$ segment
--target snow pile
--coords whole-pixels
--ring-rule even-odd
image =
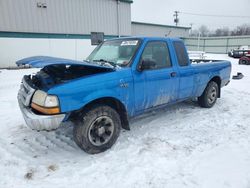
[[[131,124],[131,131],[122,131],[117,143],[107,152],[96,155],[89,155],[80,150],[72,140],[72,126],[62,127],[54,132],[34,132],[26,127],[18,107],[16,97],[22,75],[38,71],[34,69],[24,70],[1,70],[0,77],[0,161],[0,187],[47,187],[151,187],[188,187],[193,188],[230,187],[237,188],[250,187],[250,70],[250,66],[238,65],[238,60],[230,58],[233,64],[233,75],[240,71],[246,76],[241,80],[231,80],[230,84],[222,90],[222,98],[218,100],[215,106],[211,109],[200,108],[196,103],[189,101],[171,106],[136,119]],[[226,55],[219,55],[205,54],[216,59],[229,59]]]

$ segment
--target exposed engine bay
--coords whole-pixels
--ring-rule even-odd
[[[52,65],[46,66],[34,75],[29,75],[30,85],[31,83],[33,87],[37,89],[42,89],[46,91],[53,87],[53,86],[67,82],[70,80],[76,79],[78,78],[96,74],[101,73],[108,72],[112,71],[109,69],[80,65],[75,65],[55,64],[57,65]]]

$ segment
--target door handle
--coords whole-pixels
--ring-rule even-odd
[[[176,77],[177,73],[175,72],[171,72],[170,75],[172,77]]]

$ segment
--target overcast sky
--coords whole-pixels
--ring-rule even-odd
[[[203,24],[208,26],[211,30],[213,29],[220,28],[225,26],[231,28],[231,29],[241,24],[246,23],[250,24],[250,0],[134,0],[132,7],[132,20],[137,21],[155,23],[170,25],[174,25],[173,19],[173,15],[175,10],[182,12],[198,14],[234,16],[249,16],[244,18],[220,17],[212,17],[191,15],[180,13],[179,16],[180,21],[179,26],[190,26],[190,23],[193,23],[194,30]]]

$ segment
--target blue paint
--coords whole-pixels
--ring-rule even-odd
[[[95,67],[109,69],[114,69],[109,67],[103,66],[101,66],[97,64],[91,64],[86,61],[79,61],[67,59],[59,58],[55,57],[43,56],[35,56],[33,57],[25,58],[17,61],[16,64],[19,66],[24,65],[28,65],[35,68],[42,68],[46,66],[53,65],[62,65],[60,64],[67,65],[82,65],[88,67]]]
[[[192,65],[188,62],[188,66],[183,67],[179,66],[175,50],[173,43],[177,41],[182,42],[180,39],[160,38],[150,38],[140,37],[141,42],[139,48],[136,53],[130,66],[118,69],[112,69],[112,71],[72,80],[66,83],[55,86],[48,90],[49,94],[57,95],[59,99],[61,111],[63,113],[69,113],[82,108],[89,103],[94,100],[106,97],[114,98],[120,101],[125,107],[129,116],[132,117],[139,114],[154,108],[156,108],[188,99],[201,96],[206,86],[210,80],[216,76],[221,79],[221,88],[230,80],[231,64],[229,61],[221,61],[210,63],[204,63]],[[163,41],[168,45],[172,67],[155,70],[141,71],[138,70],[138,65],[145,46],[149,41]],[[36,67],[42,67],[54,64],[81,64],[84,66],[98,66],[98,68],[103,67],[98,65],[92,65],[86,62],[81,62],[57,58],[41,57],[34,57],[18,61],[17,64],[29,64]],[[172,72],[176,73],[175,77],[170,76]],[[120,87],[125,83],[127,87]]]

